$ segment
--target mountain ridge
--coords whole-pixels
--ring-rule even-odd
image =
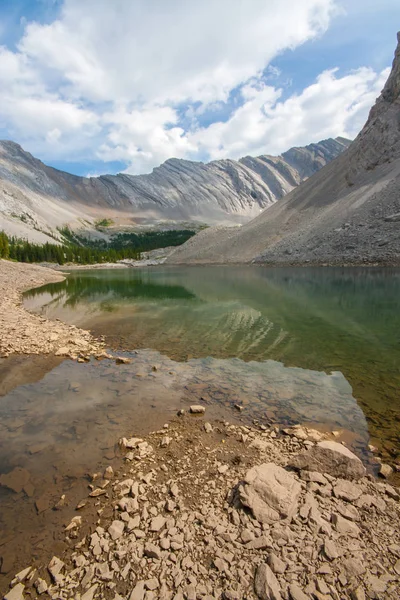
[[[346,149],[350,142],[344,138],[331,138],[303,147],[292,148],[278,156],[243,157],[237,161],[226,159],[204,163],[174,158],[168,159],[149,174],[135,176],[124,173],[87,178],[65,172],[46,165],[13,141],[0,141],[0,229],[29,238],[58,236],[57,228],[67,224],[75,228],[93,228],[93,223],[100,217],[116,219],[124,226],[161,221],[218,224],[241,224],[259,213]]]

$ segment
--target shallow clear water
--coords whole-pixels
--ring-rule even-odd
[[[400,269],[285,268],[281,269],[242,267],[181,267],[140,270],[79,271],[72,273],[65,282],[32,291],[27,296],[26,305],[52,318],[57,317],[89,328],[97,334],[105,334],[109,345],[121,348],[152,348],[178,361],[201,357],[236,358],[261,362],[269,358],[285,365],[327,373],[340,372],[352,388],[354,396],[367,416],[371,435],[381,440],[390,454],[397,453],[399,445],[400,411]]]
[[[116,460],[116,441],[123,435],[139,434],[161,426],[178,409],[200,401],[207,405],[207,417],[250,423],[254,418],[264,423],[302,423],[341,431],[346,442],[367,459],[366,447],[370,439],[382,448],[385,456],[398,461],[400,434],[400,269],[274,269],[243,267],[174,268],[76,271],[65,282],[49,285],[25,294],[25,305],[30,310],[90,329],[97,335],[105,335],[108,347],[124,351],[133,361],[128,365],[117,365],[111,359],[82,364],[50,357],[0,359],[0,475],[20,466],[29,471],[30,490],[16,493],[0,485],[0,557],[5,549],[21,567],[28,558],[48,552],[59,540],[60,525],[68,522],[78,501],[87,494],[87,474]],[[64,492],[70,503],[61,511],[50,510]],[[243,412],[236,411],[234,404],[243,405]]]

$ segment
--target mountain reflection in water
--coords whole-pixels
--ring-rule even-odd
[[[296,268],[273,269],[250,267],[182,267],[139,270],[78,271],[71,274],[65,282],[47,286],[27,294],[27,306],[52,318],[58,317],[91,329],[95,334],[105,334],[110,346],[128,349],[151,348],[179,361],[198,357],[231,358],[236,357],[248,361],[276,360],[285,365],[326,372],[341,372],[353,388],[353,394],[368,417],[372,435],[381,439],[392,454],[398,450],[400,410],[397,399],[397,391],[400,387],[400,270],[371,268]]]

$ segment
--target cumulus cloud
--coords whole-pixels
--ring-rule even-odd
[[[9,135],[46,160],[57,158],[74,160],[93,159],[123,161],[131,173],[146,172],[169,157],[212,159],[282,151],[292,145],[314,141],[332,135],[355,135],[383,82],[383,75],[364,68],[341,77],[333,70],[321,74],[313,85],[284,101],[274,82],[279,73],[270,63],[278,54],[323,34],[338,9],[336,0],[250,0],[234,2],[227,0],[197,2],[190,0],[65,0],[57,19],[50,23],[28,22],[14,51],[0,47],[0,126]],[[207,126],[202,125],[202,115],[217,115]],[[224,119],[217,116],[225,111]]]
[[[353,138],[365,122],[369,109],[382,88],[389,73],[388,69],[379,74],[368,68],[362,68],[342,77],[337,77],[336,70],[326,71],[320,75],[315,83],[303,90],[301,94],[295,95],[284,101],[279,101],[279,91],[265,85],[258,86],[254,84],[243,88],[244,102],[225,123],[214,123],[206,129],[199,129],[189,136],[192,143],[207,150],[213,159],[230,157],[238,158],[247,153],[255,155],[264,154],[267,147],[269,153],[278,154],[294,145],[302,145],[329,137],[343,136]]]

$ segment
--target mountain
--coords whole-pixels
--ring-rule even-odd
[[[345,150],[351,142],[343,138],[323,140],[305,147],[293,148],[277,157],[265,155],[254,158],[248,156],[239,160],[218,160],[207,164],[177,159],[169,159],[150,174],[135,176],[123,174],[87,178],[72,175],[45,165],[12,141],[0,141],[0,230],[34,240],[45,241],[49,235],[59,237],[56,227],[68,225],[74,229],[93,229],[96,220],[112,219],[119,228],[161,222],[221,224],[239,224],[247,221],[272,204]]]
[[[251,262],[269,264],[366,264],[400,264],[400,34],[391,72],[382,92],[371,110],[367,121],[361,132],[347,150],[253,220],[240,228],[211,228],[198,234],[174,252],[167,262],[182,263],[234,263]]]

